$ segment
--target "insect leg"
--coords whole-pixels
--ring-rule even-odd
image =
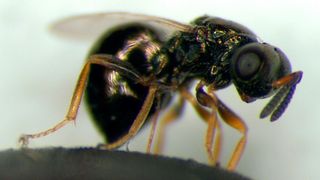
[[[150,133],[148,140],[146,152],[149,153],[151,152],[152,142],[153,142],[154,134],[156,129],[157,123],[159,117],[160,109],[161,111],[160,106],[160,104],[158,103],[156,107],[155,113],[153,115],[151,119],[152,123]],[[160,98],[158,98],[158,102],[160,102]],[[157,97],[159,97],[158,95]]]
[[[129,130],[128,134],[125,135],[116,141],[110,144],[106,144],[101,146],[102,148],[111,149],[117,148],[125,143],[136,134],[144,123],[153,104],[153,103],[157,89],[157,87],[151,86],[149,89],[149,91],[145,100],[139,113],[135,119],[132,125]]]
[[[64,126],[70,122],[75,121],[84,90],[85,90],[89,72],[90,72],[90,66],[93,64],[101,65],[116,71],[130,78],[138,81],[142,81],[139,75],[124,64],[110,55],[94,55],[89,57],[82,70],[80,74],[73,94],[72,99],[70,104],[66,115],[64,119],[51,128],[34,134],[25,134],[20,137],[19,141],[23,146],[27,146],[30,139],[42,137],[52,133],[56,131]]]
[[[155,145],[155,151],[154,149],[155,154],[159,154],[162,152],[164,144],[165,135],[165,131],[169,124],[173,122],[178,119],[178,117],[182,114],[182,110],[185,103],[184,103],[185,101],[181,98],[180,98],[177,104],[174,105],[164,117],[161,121],[160,126],[158,130],[158,137],[157,141]]]
[[[247,141],[247,132],[248,130],[246,125],[244,121],[230,109],[220,100],[216,97],[217,101],[217,105],[219,114],[226,123],[237,130],[241,133],[242,133],[242,136],[238,142],[237,146],[236,146],[230,159],[227,167],[230,170],[234,170],[239,162],[240,159],[244,151],[245,146]],[[212,93],[211,95],[214,96],[216,96]]]
[[[219,122],[217,120],[216,111],[216,107],[212,99],[209,95],[205,95],[211,100],[212,111],[210,112],[200,105],[196,98],[186,89],[181,88],[180,92],[182,97],[188,101],[189,101],[196,111],[204,121],[208,123],[208,127],[207,129],[205,141],[205,145],[209,160],[209,164],[216,165],[219,160],[221,149],[221,141],[222,137],[221,132],[221,126]],[[215,139],[214,148],[212,148],[213,144],[213,140],[215,136]]]

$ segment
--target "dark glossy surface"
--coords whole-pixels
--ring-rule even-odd
[[[148,88],[136,83],[131,80],[124,77],[99,65],[92,65],[87,87],[86,95],[86,99],[89,105],[88,107],[91,112],[94,120],[97,126],[103,134],[108,142],[112,142],[116,140],[127,133],[137,115],[140,110],[146,96]],[[107,32],[95,46],[90,54],[110,54],[115,55],[121,51],[128,42],[129,38],[133,41],[138,38],[137,36],[144,34],[148,36],[154,35],[154,32],[147,28],[137,25],[118,27],[116,31]],[[143,49],[139,48],[135,48],[130,50],[129,54],[124,56],[126,58],[122,60],[130,62],[141,74],[147,75],[149,63]]]

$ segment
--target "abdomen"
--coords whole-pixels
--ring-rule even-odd
[[[140,110],[148,92],[149,87],[140,85],[116,72],[98,65],[91,65],[91,70],[89,76],[86,93],[86,100],[88,108],[97,127],[103,135],[105,139],[109,144],[117,140],[127,133]],[[160,48],[161,43],[158,39],[156,32],[145,26],[133,24],[131,25],[123,26],[108,32],[97,42],[90,54],[108,54],[116,56],[121,60],[129,62],[135,69],[143,75],[148,76],[152,75],[152,68],[150,64],[150,59],[152,55],[152,51],[146,50],[151,44],[153,52]],[[156,101],[154,104],[147,118],[151,116],[154,111]]]

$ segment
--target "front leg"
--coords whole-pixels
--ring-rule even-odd
[[[232,154],[227,166],[228,170],[234,170],[238,164],[243,153],[247,140],[247,132],[248,130],[244,121],[222,102],[214,93],[214,88],[212,87],[209,88],[209,94],[203,90],[203,85],[201,81],[196,88],[196,95],[198,103],[206,107],[208,107],[212,110],[210,116],[212,117],[208,119],[208,127],[206,139],[206,147],[210,159],[210,153],[209,148],[211,148],[216,126],[215,125],[217,121],[217,116],[216,112],[218,112],[224,122],[225,121],[229,125],[239,131],[242,135]],[[220,141],[219,146],[220,148]]]
[[[242,135],[235,148],[228,163],[227,168],[230,170],[234,170],[237,166],[244,151],[246,143],[247,143],[247,135],[248,129],[244,121],[234,112],[228,107],[217,97],[213,91],[215,90],[211,87],[209,96],[210,95],[213,99],[215,99],[216,106],[220,116],[221,116],[222,120],[228,124],[230,126],[239,131]]]
[[[180,91],[181,97],[185,99],[189,102],[190,102],[193,107],[199,115],[208,125],[205,138],[205,148],[207,152],[208,156],[209,164],[214,165],[218,164],[219,162],[221,150],[221,141],[222,137],[221,130],[221,126],[218,120],[217,119],[216,108],[214,108],[214,104],[213,101],[210,96],[206,95],[204,95],[210,99],[211,99],[212,108],[210,112],[204,107],[200,105],[198,100],[186,89],[181,87]],[[215,143],[213,144],[214,139],[215,139]]]

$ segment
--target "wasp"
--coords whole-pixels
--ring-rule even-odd
[[[19,141],[26,145],[30,139],[42,137],[52,133],[69,123],[75,121],[81,100],[84,95],[93,120],[104,137],[106,144],[101,145],[106,149],[114,149],[120,147],[136,135],[146,122],[151,121],[151,130],[146,151],[150,153],[159,115],[169,108],[158,129],[159,133],[158,150],[161,149],[165,129],[169,124],[180,116],[185,103],[190,103],[199,115],[207,124],[205,147],[210,164],[214,165],[218,164],[221,144],[221,119],[227,124],[239,131],[242,135],[235,147],[227,166],[228,169],[235,169],[244,151],[247,140],[248,129],[244,121],[216,96],[215,92],[234,84],[241,98],[245,102],[250,103],[256,100],[274,96],[261,112],[260,118],[270,117],[271,122],[277,120],[285,111],[294,93],[296,86],[302,78],[302,71],[292,72],[290,62],[284,53],[278,48],[262,41],[252,31],[240,24],[220,18],[205,15],[195,19],[192,23],[186,24],[163,18],[153,16],[129,13],[98,13],[94,14],[73,17],[62,20],[54,24],[53,28],[55,32],[69,36],[80,37],[92,37],[101,35],[94,45],[87,58],[78,79],[70,105],[65,118],[53,127],[39,133],[22,135]],[[178,100],[173,101],[176,95]],[[193,93],[190,88],[195,88]],[[196,85],[192,86],[195,81]]]

